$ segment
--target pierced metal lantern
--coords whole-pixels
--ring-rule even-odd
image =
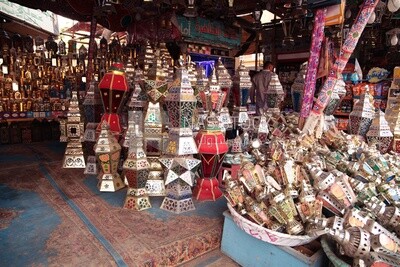
[[[293,110],[296,112],[300,112],[301,110],[303,100],[305,84],[305,79],[308,66],[308,62],[306,62],[301,65],[300,70],[294,82],[291,87],[291,93],[293,106]]]
[[[366,134],[367,140],[369,145],[375,145],[377,148],[381,153],[385,153],[389,150],[391,143],[393,139],[393,135],[385,118],[385,114],[380,110],[378,111],[377,111],[374,119],[373,120],[368,132]]]
[[[224,158],[229,149],[224,136],[220,129],[218,120],[212,112],[206,121],[205,129],[200,130],[195,139],[198,149],[201,161],[200,176],[201,178],[197,179],[197,183],[194,189],[194,194],[197,200],[210,200],[214,201],[223,195],[219,187],[219,183],[216,177],[217,177]]]
[[[226,92],[222,92],[219,84],[216,77],[215,70],[215,68],[211,77],[210,76],[210,81],[205,91],[200,92],[200,96],[203,104],[203,108],[204,108],[209,111],[218,112],[222,109],[223,105],[224,102],[227,96]]]
[[[245,66],[241,60],[240,64],[233,79],[233,86],[234,102],[235,106],[233,114],[238,117],[238,122],[243,123],[248,120],[247,108],[247,104],[249,96],[249,92],[252,85],[250,76],[249,71]]]
[[[142,50],[140,54],[139,52],[138,58],[138,62],[141,69],[143,69],[145,77],[146,80],[148,78],[147,73],[154,61],[154,52],[152,47],[149,41],[147,41],[146,45]]]
[[[104,113],[101,119],[101,122],[106,122],[109,124],[110,130],[113,134],[118,135],[121,133],[122,129],[120,122],[120,113],[125,95],[128,90],[128,85],[127,80],[125,74],[123,70],[124,66],[120,63],[114,63],[110,68],[110,69],[103,77],[98,86],[100,90],[104,108]]]
[[[324,111],[324,114],[328,116],[332,115],[340,104],[343,98],[346,94],[346,85],[343,79],[341,78],[342,79],[338,79],[336,83],[331,96],[329,102]]]
[[[142,133],[139,129],[138,130],[139,126],[130,129],[128,133],[130,141],[129,142],[129,149],[127,158],[123,164],[123,173],[125,178],[128,183],[128,188],[127,195],[125,199],[124,208],[138,210],[142,210],[146,209],[151,208],[151,204],[149,198],[146,188],[147,179],[148,179],[150,165],[148,161],[145,153],[143,147],[143,137]],[[130,115],[133,113],[131,110],[130,114]]]
[[[101,125],[101,131],[98,139],[96,144],[94,148],[97,159],[102,170],[98,177],[98,187],[101,192],[114,192],[124,187],[125,186],[118,172],[118,166],[120,158],[121,146],[111,132],[109,126],[105,121]]]
[[[198,106],[202,107],[202,101],[200,95],[200,93],[206,90],[207,87],[208,89],[209,80],[206,75],[206,69],[201,66],[197,66],[196,70],[197,72],[196,81],[196,85],[192,88],[194,88],[194,95],[195,95],[198,102]]]
[[[144,89],[144,75],[142,70],[138,67],[135,70],[133,79],[132,92],[131,97],[128,104],[128,108],[131,110],[145,110],[147,109],[148,97]]]
[[[200,164],[200,160],[193,158],[193,154],[197,154],[197,149],[196,144],[193,139],[193,135],[191,129],[187,128],[183,129],[177,128],[172,128],[169,133],[169,142],[164,156],[159,159],[164,168],[164,175],[166,187],[166,195],[160,208],[177,214],[196,209],[192,200],[192,187],[197,169]]]
[[[61,132],[60,141],[63,142],[68,142],[64,155],[63,162],[63,168],[85,168],[85,162],[84,155],[82,147],[83,138],[84,134],[84,123],[81,118],[78,99],[76,91],[72,91],[72,96],[70,100],[69,105],[67,116],[67,120],[60,120],[60,127]]]
[[[223,64],[221,58],[219,58],[218,61],[216,69],[216,74],[220,88],[223,93],[224,91],[227,96],[224,101],[223,105],[225,108],[228,104],[231,90],[232,84],[232,80],[230,75],[228,72],[228,71]]]
[[[188,71],[184,66],[180,66],[177,70],[177,77],[174,81],[170,87],[167,95],[165,99],[165,103],[167,108],[170,125],[172,127],[192,128],[193,122],[193,115],[194,109],[196,105],[196,99],[194,95],[194,91],[191,85],[188,75]]]
[[[344,230],[332,230],[330,233],[331,237],[337,241],[342,247],[345,254],[350,257],[362,258],[367,256],[370,252],[371,246],[370,237],[370,233],[359,227],[351,227]]]
[[[269,84],[268,89],[266,93],[266,98],[267,112],[270,113],[280,113],[280,106],[284,99],[284,94],[283,88],[280,82],[277,74],[272,72],[271,80]]]
[[[85,121],[88,123],[89,122],[95,123],[100,121],[103,110],[100,93],[97,82],[96,81],[92,80],[86,93],[83,104],[85,117]]]
[[[349,133],[355,135],[360,135],[365,137],[368,131],[373,119],[375,116],[374,108],[372,102],[371,96],[367,89],[365,94],[361,95],[360,99],[355,105],[353,110],[349,116]]]

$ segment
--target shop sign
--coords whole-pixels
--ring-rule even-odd
[[[54,22],[54,17],[55,15],[51,12],[43,12],[39,10],[32,9],[25,7],[21,6],[21,5],[4,0],[0,0],[0,12],[4,13],[16,19],[21,20],[35,27],[54,34],[59,34],[57,27],[55,27]]]
[[[181,16],[177,16],[178,26],[181,32],[183,38],[188,39],[192,42],[196,42],[205,43],[215,46],[227,46],[231,48],[239,47],[241,42],[241,35],[239,29],[234,29],[226,27],[223,23],[218,21],[201,18],[188,18]]]

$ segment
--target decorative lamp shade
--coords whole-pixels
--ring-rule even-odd
[[[209,111],[216,111],[216,112],[220,111],[227,96],[227,92],[222,92],[219,84],[216,77],[215,72],[215,68],[210,79],[208,86],[205,91],[200,92],[200,97],[202,101],[203,107],[204,108]]]
[[[196,69],[197,73],[196,81],[196,85],[194,87],[194,93],[199,103],[200,102],[201,104],[200,92],[203,92],[208,86],[209,81],[207,77],[205,68],[199,65]]]
[[[225,93],[227,97],[225,99],[223,103],[223,106],[227,106],[232,85],[232,80],[230,75],[227,70],[223,64],[221,60],[221,58],[219,58],[218,63],[216,69],[216,73],[218,81],[220,87],[222,92],[226,92]]]
[[[219,171],[225,155],[228,152],[229,148],[224,135],[218,127],[218,122],[213,122],[215,123],[210,124],[206,124],[206,129],[200,130],[195,139],[202,164],[200,169],[201,177],[210,178],[216,177]],[[210,116],[206,119],[208,123],[214,117]]]
[[[166,105],[168,113],[169,120],[171,127],[192,128],[193,120],[193,112],[196,105],[196,99],[194,95],[194,91],[189,80],[188,75],[186,68],[182,66],[178,69],[177,73],[177,77],[174,81],[170,88],[165,100]]]
[[[340,105],[341,101],[346,94],[346,85],[343,79],[344,78],[339,78],[336,83],[330,99],[329,102],[324,111],[325,115],[329,116],[333,114],[338,106]]]
[[[197,154],[198,150],[195,142],[193,138],[193,133],[191,129],[189,128],[173,128],[169,130],[169,141],[165,151],[164,150],[165,154],[170,155],[177,155],[179,156],[184,155],[188,155]]]
[[[121,133],[121,126],[119,120],[119,113],[126,93],[128,89],[128,85],[127,80],[125,74],[123,70],[123,64],[119,63],[114,63],[110,69],[110,71],[106,73],[100,82],[98,86],[100,90],[104,108],[105,109],[105,113],[100,121],[107,121],[110,126],[110,130],[115,133]]]
[[[127,181],[130,188],[145,188],[148,178],[150,165],[143,148],[143,141],[142,136],[130,135],[130,145],[128,155],[126,159],[123,164],[124,175]]]
[[[393,135],[385,118],[385,114],[380,110],[378,111],[377,111],[374,119],[373,120],[368,132],[366,134],[367,140],[369,145],[375,145],[380,152],[382,153],[386,153],[389,149],[391,143],[393,139]]]
[[[243,63],[243,61],[240,61],[240,64],[233,79],[233,90],[235,102],[235,106],[246,106],[249,96],[249,91],[252,85],[251,80],[251,78],[249,74],[249,70],[247,69]]]
[[[120,157],[121,147],[116,138],[111,134],[110,129],[107,123],[103,122],[101,125],[101,131],[98,139],[94,148],[95,153],[101,166],[102,170],[104,174],[109,174],[116,173],[118,169],[118,165]]]
[[[284,93],[283,88],[276,73],[272,73],[271,80],[269,84],[268,89],[266,93],[266,102],[268,109],[275,109],[279,110],[282,102],[284,98]]]
[[[291,91],[293,106],[293,110],[296,112],[300,112],[301,110],[303,100],[305,84],[305,79],[308,66],[308,62],[306,62],[301,65],[300,70],[292,86],[291,87]]]
[[[365,94],[361,95],[360,99],[355,105],[353,110],[349,116],[349,133],[351,134],[365,136],[368,131],[373,119],[375,116],[374,108],[372,102],[371,96],[367,89]]]

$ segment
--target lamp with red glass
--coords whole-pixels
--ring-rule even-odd
[[[122,130],[120,122],[120,112],[123,101],[128,90],[128,85],[124,70],[124,67],[122,63],[114,63],[109,70],[104,76],[100,82],[98,86],[101,93],[101,97],[105,112],[102,116],[100,126],[104,120],[110,125],[110,131],[115,135],[119,135]]]
[[[197,183],[193,191],[197,200],[204,201],[209,200],[214,201],[223,195],[219,187],[219,183],[216,177],[218,174],[225,156],[229,149],[223,133],[219,127],[219,122],[213,111],[207,118],[205,124],[205,129],[200,130],[195,139],[198,149],[198,153],[200,156],[201,163],[200,174],[200,178],[197,179]]]

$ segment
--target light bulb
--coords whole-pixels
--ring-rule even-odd
[[[374,12],[373,12],[368,20],[368,24],[373,24],[375,21],[376,17],[376,13]]]
[[[398,39],[397,34],[393,34],[390,40],[392,46],[393,46],[397,45],[398,41]]]
[[[348,10],[345,12],[345,18],[348,19],[351,17],[352,13],[350,9],[346,9]]]

